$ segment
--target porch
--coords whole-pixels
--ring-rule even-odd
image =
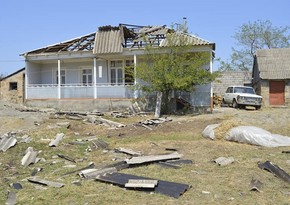
[[[76,99],[81,98],[86,99],[109,98],[134,98],[134,90],[132,89],[132,85],[127,84],[117,85],[107,84],[101,83],[103,84],[87,85],[81,85],[67,84],[59,86],[56,84],[31,84],[27,85],[27,99]]]

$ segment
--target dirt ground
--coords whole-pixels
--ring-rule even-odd
[[[202,137],[201,133],[208,124],[223,123],[226,130],[235,125],[251,125],[262,128],[276,134],[290,136],[290,109],[284,108],[264,108],[257,111],[253,109],[235,109],[228,107],[216,107],[211,114],[194,114],[179,116],[165,116],[172,121],[148,128],[138,126],[137,122],[154,117],[149,115],[137,116],[130,116],[126,118],[114,118],[106,112],[104,118],[125,124],[125,127],[115,129],[78,120],[56,117],[51,110],[45,109],[38,112],[19,112],[19,105],[8,104],[0,101],[0,136],[9,132],[15,132],[21,135],[27,134],[33,137],[34,141],[32,145],[20,144],[4,153],[0,153],[0,167],[1,181],[4,185],[0,190],[0,203],[5,202],[10,183],[18,181],[22,182],[26,188],[22,191],[17,192],[17,197],[19,204],[128,204],[289,204],[289,191],[290,185],[274,177],[270,174],[257,168],[257,161],[271,160],[283,166],[290,173],[290,163],[287,155],[281,155],[281,150],[290,148],[264,148],[219,140],[211,141]],[[34,167],[42,166],[45,171],[40,174],[42,177],[55,180],[54,175],[60,175],[64,172],[60,165],[51,164],[56,151],[84,159],[78,166],[85,166],[89,161],[104,164],[121,157],[111,152],[106,153],[101,151],[89,153],[85,152],[85,147],[75,148],[68,144],[70,140],[83,136],[99,136],[107,141],[112,149],[121,146],[140,151],[147,155],[164,153],[165,148],[178,148],[186,159],[192,159],[194,164],[185,166],[180,170],[162,169],[156,165],[125,170],[126,173],[147,176],[190,184],[192,188],[177,200],[157,195],[149,195],[136,192],[127,192],[124,198],[124,190],[98,183],[81,182],[85,185],[80,187],[69,185],[74,180],[78,179],[78,176],[70,176],[61,180],[69,184],[60,191],[53,189],[46,191],[40,191],[23,181]],[[42,157],[46,158],[47,162],[41,165],[33,165],[25,169],[19,165],[20,158],[27,146],[34,146],[38,150],[42,149]],[[45,143],[61,131],[65,132],[66,137],[61,146],[52,151]],[[232,156],[237,160],[233,165],[223,168],[214,165],[211,160],[221,156]],[[252,177],[258,177],[264,184],[263,192],[248,192],[248,186]],[[51,129],[57,122],[70,122],[70,128]]]

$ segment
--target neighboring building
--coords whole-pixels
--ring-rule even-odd
[[[252,75],[253,77],[253,85],[256,90],[258,94],[262,95],[263,99],[263,106],[290,106],[290,48],[278,48],[276,49],[267,49],[257,50],[256,54],[254,58],[253,71]]]
[[[0,80],[0,100],[4,101],[8,101],[14,103],[23,103],[25,94],[24,93],[25,72],[25,68],[23,68],[5,77]]]
[[[26,52],[21,55],[25,58],[26,66],[26,84],[25,88],[26,96],[26,103],[30,105],[58,107],[66,109],[87,110],[95,109],[104,110],[114,109],[116,107],[128,107],[133,99],[137,99],[141,97],[139,92],[131,90],[130,85],[139,83],[139,81],[125,72],[125,67],[130,67],[135,68],[138,62],[142,62],[142,58],[145,54],[144,48],[147,45],[166,49],[168,42],[166,35],[175,31],[164,26],[137,26],[122,24],[116,27],[108,26],[99,27],[97,32],[86,35],[70,40],[38,49]],[[208,52],[212,55],[215,49],[215,44],[194,36],[177,32],[176,35],[183,35],[186,39],[187,43],[192,46],[191,52]],[[190,94],[190,103],[194,106],[209,107],[212,95],[210,85],[199,86],[195,93]],[[212,58],[205,69],[212,70]]]
[[[231,86],[251,86],[252,76],[251,77],[251,72],[245,71],[223,71],[225,72],[221,72],[219,77],[212,83],[213,91],[214,94],[218,96],[222,96],[225,92],[228,87]]]

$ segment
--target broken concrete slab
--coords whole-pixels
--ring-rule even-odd
[[[261,163],[259,161],[258,166],[259,168],[265,170],[269,171],[270,172],[276,176],[277,177],[283,180],[288,183],[290,183],[290,175],[283,170],[283,169],[269,161],[265,161],[267,162]]]
[[[54,147],[58,146],[59,142],[61,141],[64,136],[64,133],[58,133],[55,138],[56,139],[52,140],[49,144],[49,147]]]
[[[234,162],[235,161],[233,157],[227,157],[229,158],[225,157],[220,157],[216,159],[215,158],[214,162],[221,166],[225,166],[230,164]]]
[[[31,177],[26,179],[29,180],[27,181],[34,183],[47,186],[58,188],[60,188],[64,186],[64,184],[57,182],[50,181],[36,177]]]
[[[154,192],[169,196],[171,197],[178,198],[191,187],[191,185],[166,181],[160,180],[158,180],[158,184],[153,190]],[[121,187],[125,187],[125,185],[128,181],[133,179],[138,180],[155,180],[155,179],[144,177],[134,175],[119,173],[115,172],[115,173],[103,175],[100,175],[95,179],[102,182],[110,183]]]
[[[25,167],[31,164],[33,164],[37,162],[37,157],[36,159],[38,152],[36,151],[34,151],[32,147],[28,147],[26,151],[24,152],[26,153],[22,159],[21,161],[21,165],[25,166]]]
[[[158,183],[158,180],[146,180],[142,179],[144,180],[133,179],[129,179],[127,183],[125,184],[125,188],[147,188],[151,189],[156,187]]]
[[[127,159],[125,160],[127,164],[133,165],[134,164],[139,164],[153,162],[160,161],[164,161],[172,159],[178,159],[182,157],[183,155],[176,152],[173,153],[165,155],[158,155],[146,156],[132,157],[131,159]]]
[[[5,152],[10,148],[14,146],[15,146],[16,142],[17,144],[17,139],[13,136],[2,136],[0,139],[0,150],[4,152]]]

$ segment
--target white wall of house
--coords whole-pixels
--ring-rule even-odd
[[[29,62],[26,63],[26,67],[30,74],[29,77],[29,84],[57,84],[57,77],[56,79],[58,67],[57,61],[54,62],[41,64]],[[65,71],[65,84],[69,84],[73,85],[82,83],[82,73],[83,69],[91,69],[93,75],[94,65],[93,58],[90,63],[89,61],[83,62],[63,62],[61,61],[60,65],[60,69]],[[99,83],[103,84],[108,83],[109,76],[108,75],[108,64],[106,60],[96,60],[96,80],[99,85]]]

